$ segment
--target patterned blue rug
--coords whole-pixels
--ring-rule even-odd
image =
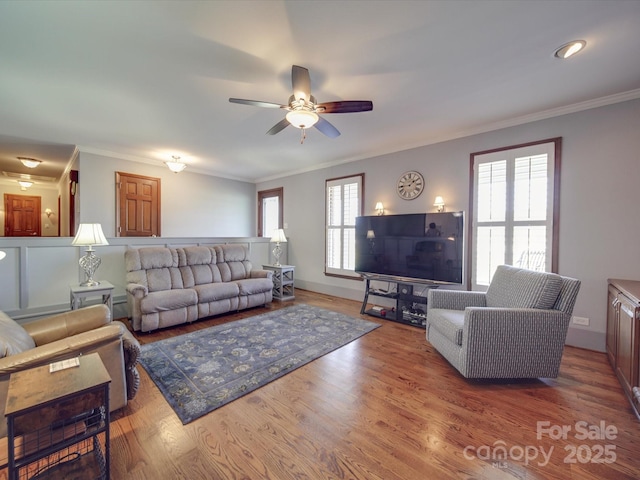
[[[143,345],[140,362],[163,394],[182,422],[186,424],[350,342],[380,326],[375,323],[308,305],[298,304],[267,313],[148,344]]]

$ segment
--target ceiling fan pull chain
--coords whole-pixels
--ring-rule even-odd
[[[303,144],[305,139],[306,139],[306,129],[302,128],[301,131],[301,139],[300,143]]]

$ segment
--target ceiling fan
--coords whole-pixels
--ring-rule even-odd
[[[308,69],[297,65],[292,65],[292,83],[293,93],[289,98],[288,104],[284,105],[268,102],[233,98],[229,98],[229,102],[267,108],[280,108],[288,111],[284,119],[279,122],[266,132],[269,135],[275,135],[290,125],[302,130],[301,144],[306,137],[305,130],[313,126],[330,138],[337,138],[341,133],[330,123],[318,114],[345,113],[371,111],[373,107],[372,101],[337,101],[317,104],[315,98],[310,93],[310,77]]]

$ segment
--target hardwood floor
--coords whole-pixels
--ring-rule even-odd
[[[380,320],[382,327],[335,351],[187,425],[183,426],[142,367],[140,391],[127,407],[111,416],[111,466],[113,479],[372,479],[397,480],[464,478],[485,479],[631,479],[640,477],[640,424],[631,409],[604,354],[566,347],[559,378],[516,382],[485,382],[464,380],[426,341],[423,329]],[[154,333],[137,335],[141,344],[265,312],[261,308]],[[297,290],[295,302],[306,303],[360,317],[360,303]],[[284,308],[292,304],[274,302],[268,309]],[[564,427],[565,439],[555,435]],[[546,422],[538,435],[538,422]],[[588,429],[591,438],[582,439]]]

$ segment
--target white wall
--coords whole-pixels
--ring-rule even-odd
[[[573,314],[590,318],[589,327],[571,326],[568,338],[568,344],[604,351],[606,320],[606,278],[640,279],[640,215],[637,210],[636,193],[640,184],[640,99],[626,102],[387,155],[372,158],[258,184],[257,191],[284,186],[284,221],[288,226],[289,263],[296,266],[296,283],[298,287],[349,298],[362,299],[363,282],[325,276],[323,272],[324,254],[324,183],[326,179],[365,172],[365,214],[373,214],[376,201],[383,201],[387,214],[434,211],[433,202],[436,195],[444,196],[447,210],[468,210],[470,153],[556,137],[563,137],[561,175],[559,273],[581,279],[582,286]],[[395,193],[396,180],[403,172],[414,169],[422,173],[426,182],[425,191],[417,200],[402,201]],[[309,141],[304,148],[314,148]]]
[[[231,180],[190,172],[188,167],[183,172],[176,174],[163,165],[158,166],[81,152],[79,179],[80,205],[80,223],[101,223],[105,236],[114,238],[116,226],[116,199],[115,172],[120,172],[161,178],[161,237],[249,237],[255,235],[256,199],[255,184]]]
[[[41,210],[40,214],[41,228],[41,236],[58,236],[58,191],[54,186],[50,187],[38,187],[37,183],[23,192],[17,182],[9,184],[0,183],[0,198],[4,198],[4,194],[31,196],[41,197]],[[0,204],[0,237],[4,236],[4,232],[6,217],[4,199]],[[46,208],[50,208],[53,212],[49,218],[45,213]]]

